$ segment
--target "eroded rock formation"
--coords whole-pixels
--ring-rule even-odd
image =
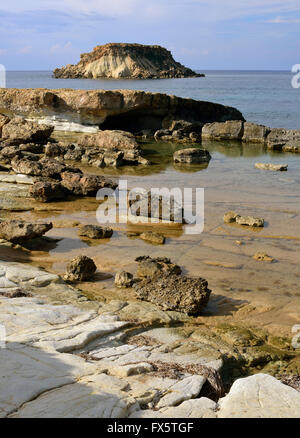
[[[100,45],[94,48],[92,52],[81,54],[79,63],[75,65],[69,65],[54,70],[54,77],[59,78],[89,78],[93,79],[100,78],[110,78],[119,79],[123,78],[140,79],[169,78],[196,77],[204,76],[203,74],[199,74],[175,61],[170,51],[160,46],[122,43],[110,43],[105,45]]]

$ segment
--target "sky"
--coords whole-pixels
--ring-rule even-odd
[[[10,0],[6,2],[2,0],[0,6],[1,27],[0,32],[0,62],[9,70],[51,70],[62,65],[78,63],[81,52],[90,52],[95,46],[111,42],[122,42],[148,44],[159,44],[171,50],[176,60],[191,68],[201,70],[214,69],[291,70],[292,66],[300,63],[300,0],[41,0]]]

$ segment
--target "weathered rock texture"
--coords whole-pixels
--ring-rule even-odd
[[[0,89],[0,109],[1,113],[20,115],[30,119],[45,121],[49,124],[57,125],[58,121],[64,121],[68,123],[75,123],[88,126],[98,126],[103,130],[123,130],[135,133],[144,129],[158,130],[163,128],[167,121],[168,126],[174,120],[205,123],[214,122],[222,122],[228,120],[243,120],[242,114],[234,108],[213,103],[180,98],[163,94],[129,90],[108,91],[102,90],[75,90],[65,89],[59,90],[37,89]]]
[[[118,43],[112,43],[95,47],[91,53],[85,53],[81,55],[78,65],[68,65],[62,68],[54,69],[54,77],[59,78],[111,78],[118,79],[123,78],[142,79],[165,78],[199,77],[204,76],[197,73],[175,61],[170,51],[162,47],[136,44]]]
[[[22,243],[29,240],[42,236],[52,228],[52,223],[34,223],[16,220],[9,220],[7,221],[0,222],[0,238],[15,243]]]

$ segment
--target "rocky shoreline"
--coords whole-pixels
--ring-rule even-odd
[[[169,257],[162,257],[161,245],[169,246],[169,241],[160,229],[127,231],[127,239],[137,239],[141,244],[154,246],[145,256],[133,256],[128,265],[119,259],[110,272],[82,253],[79,245],[75,259],[70,255],[65,274],[56,275],[51,262],[48,270],[35,267],[59,240],[50,234],[60,228],[56,213],[62,211],[62,232],[75,229],[79,239],[91,247],[103,241],[120,240],[124,230],[95,225],[79,214],[76,222],[69,220],[65,208],[73,204],[85,213],[87,209],[94,212],[98,206],[93,199],[100,188],[117,189],[116,178],[100,173],[121,168],[151,168],[152,163],[144,156],[143,141],[148,140],[160,147],[165,143],[185,144],[168,158],[178,168],[208,168],[213,156],[203,148],[207,140],[219,141],[227,147],[232,142],[261,146],[270,150],[299,152],[300,131],[274,129],[246,122],[238,110],[220,105],[143,92],[92,92],[69,90],[0,90],[0,188],[4,194],[0,203],[0,249],[3,259],[0,263],[0,323],[7,329],[6,348],[1,351],[0,360],[4,378],[0,396],[0,417],[45,417],[49,416],[130,418],[163,417],[217,418],[230,417],[298,417],[300,404],[299,381],[299,360],[288,336],[273,336],[268,323],[264,329],[247,322],[252,312],[256,312],[256,322],[272,309],[271,303],[255,306],[249,302],[236,300],[235,306],[225,296],[216,297],[216,292],[207,279],[209,269],[238,271],[241,265],[202,257],[203,275],[190,275],[187,268],[174,262],[179,247],[171,246]],[[239,205],[237,209],[214,218],[210,228],[227,236],[237,227],[255,234],[269,227],[269,218],[254,216]],[[96,132],[76,134],[76,142],[56,140],[54,131],[57,118],[85,127],[96,126]],[[238,255],[239,262],[276,264],[276,259],[258,248],[252,253],[250,235],[234,242],[235,247],[249,246],[248,254]],[[106,276],[115,278],[115,283],[103,288],[101,298],[92,297],[93,286]],[[286,171],[288,166],[257,163],[255,167],[261,170]],[[285,311],[294,321],[298,314],[291,300]],[[234,321],[230,315],[236,312],[242,315]],[[223,277],[221,293],[227,284]],[[32,376],[28,385],[28,369]],[[41,122],[52,119],[51,125]],[[142,200],[148,206],[149,198]],[[190,252],[197,259],[197,253]]]

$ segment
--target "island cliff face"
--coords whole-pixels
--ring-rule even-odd
[[[104,45],[95,47],[91,53],[86,53],[82,54],[79,63],[75,65],[69,65],[54,70],[54,77],[59,78],[108,78],[119,79],[123,78],[140,79],[171,78],[196,77],[205,76],[195,72],[175,61],[170,51],[160,46],[155,46],[135,44],[117,43],[111,43]]]

